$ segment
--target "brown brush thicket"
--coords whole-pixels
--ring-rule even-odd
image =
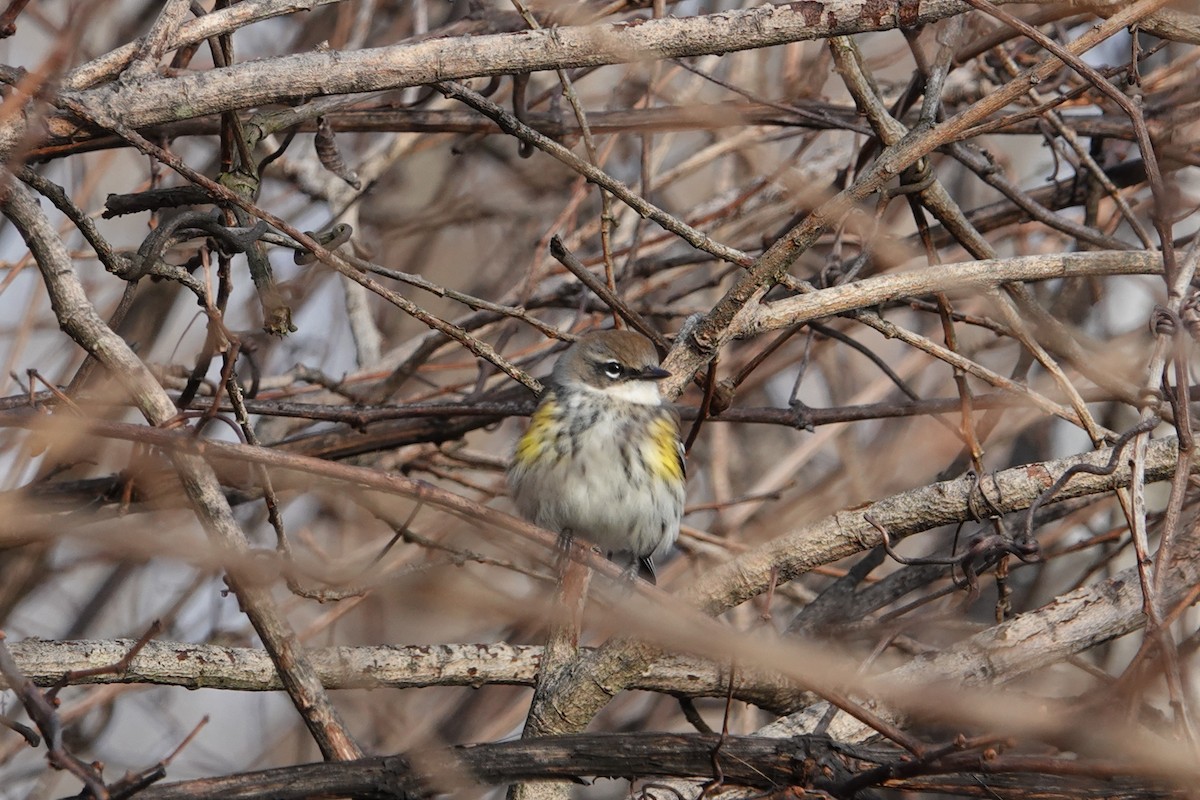
[[[1200,16],[1189,2],[824,1],[771,4],[660,0],[101,0],[49,3],[0,3],[0,429],[0,796],[168,798],[403,797],[816,797],[1147,798],[1191,796],[1200,779],[1196,601],[1200,580],[1190,376],[1200,329],[1195,208],[1200,204]],[[595,553],[561,564],[552,535],[512,516],[503,469],[555,356],[580,332],[619,324],[658,343],[688,444],[688,508],[679,545],[654,586],[631,584]]]

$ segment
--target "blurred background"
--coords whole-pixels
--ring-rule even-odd
[[[614,312],[548,252],[553,235],[669,342],[692,315],[709,312],[741,270],[687,244],[541,151],[528,152],[481,114],[424,86],[344,97],[322,117],[357,189],[321,162],[314,118],[256,141],[255,159],[283,150],[265,169],[255,202],[303,232],[352,225],[343,253],[426,282],[374,276],[433,317],[455,324],[534,377],[544,377],[572,334],[613,325]],[[225,299],[221,321],[240,349],[231,363],[213,345],[211,320],[180,282],[143,277],[130,297],[69,218],[43,200],[93,304],[175,398],[194,396],[180,422],[195,427],[231,366],[245,393],[250,426],[262,446],[421,480],[508,514],[503,472],[535,395],[455,341],[320,263],[296,264],[295,250],[270,241],[264,249],[295,330],[272,336],[244,254],[223,254],[204,236],[176,243],[163,255]],[[989,472],[1091,450],[1088,432],[846,314],[734,341],[721,350],[710,378],[724,411],[700,425],[688,452],[688,508],[677,552],[659,568],[659,586],[673,594],[735,557],[837,512],[977,470]],[[591,152],[558,73],[528,74],[522,117],[671,215],[754,257],[871,165],[879,146],[836,69],[826,40],[728,53],[563,71],[591,128]],[[156,641],[249,648],[261,645],[223,580],[222,565],[161,453],[140,443],[30,432],[24,423],[0,429],[5,519],[0,525],[0,624],[9,642],[138,639],[159,619]],[[304,646],[542,644],[555,601],[553,551],[430,504],[310,476],[277,485],[279,524],[274,527],[255,474],[224,480],[238,522],[262,559],[263,579]],[[1156,212],[1183,254],[1195,229],[1197,50],[1190,44],[1123,32],[1083,56],[1142,107],[1169,193],[1157,206],[1128,115],[1066,68],[930,160],[932,173],[1000,257],[1159,247]],[[797,617],[862,557],[829,563],[723,614],[731,629],[807,637],[875,672],[901,665],[1134,564],[1126,518],[1109,493],[1053,509],[1037,530],[1042,563],[1006,562],[999,584],[989,571],[971,592],[945,563],[920,568],[877,553],[858,590],[877,589],[878,603]],[[64,688],[60,710],[70,750],[115,777],[165,758],[206,718],[167,769],[175,780],[320,759],[284,693],[129,683]],[[223,44],[233,63],[315,51],[349,51],[427,39],[525,30],[522,9],[542,27],[723,12],[754,5],[687,0],[656,9],[634,0],[535,3],[347,0],[244,25]],[[1135,424],[1155,337],[1146,322],[1168,295],[1162,275],[1117,275],[1029,283],[1028,295],[1073,338],[1073,350],[1029,323],[1102,427],[1121,433]],[[17,229],[0,225],[0,394],[7,414],[37,402],[63,408],[49,384],[76,398],[77,413],[113,422],[145,422],[102,368],[78,378],[86,354],[61,331],[40,273]],[[1045,57],[1041,47],[976,11],[962,25],[864,34],[855,39],[883,104],[910,127],[921,111],[920,74],[944,45],[956,52],[938,114],[949,118]],[[333,702],[368,753],[519,737],[532,696],[527,674],[512,684],[335,690]],[[131,252],[187,205],[113,215],[110,197],[188,185],[180,175],[101,130],[59,135],[53,124],[23,149],[24,167],[59,186],[117,252]],[[789,274],[818,288],[975,258],[902,192],[858,206],[793,263]],[[144,35],[164,6],[157,2],[29,3],[0,47],[1,62],[46,76],[46,93],[82,65]],[[938,343],[989,369],[1064,403],[1063,391],[1020,343],[990,294],[909,297],[865,311]],[[1138,635],[1100,643],[1077,659],[1023,678],[1022,691],[1064,697],[1104,691],[1138,649]],[[141,133],[211,179],[228,170],[235,134],[215,115],[146,129]],[[15,733],[0,734],[0,797],[52,797],[75,792],[79,781],[53,769]],[[638,691],[620,694],[591,724],[595,731],[695,731],[673,695]],[[782,712],[717,695],[694,700],[707,725],[749,735]],[[1098,19],[1082,9],[1032,3],[1005,7],[1060,43],[1077,38]],[[930,530],[897,546],[901,555],[951,558],[991,522]],[[159,65],[164,78],[214,70],[213,49],[205,44],[169,52]],[[584,613],[583,644],[637,631],[597,600]],[[516,81],[504,76],[464,82],[511,112]],[[1141,682],[1130,705],[1167,711],[1171,700],[1160,675]],[[690,435],[707,380],[702,372],[677,399]],[[1153,536],[1168,489],[1149,487],[1147,512]],[[277,106],[239,110],[240,120],[305,104],[284,91]],[[237,424],[207,423],[204,438],[238,443]],[[615,798],[631,791],[625,781],[599,781],[584,793]],[[1195,633],[1190,610],[1176,620],[1179,638]],[[4,692],[0,713],[20,717],[17,700]],[[959,411],[966,389],[975,404],[966,426]],[[1179,654],[1189,679],[1193,655]]]

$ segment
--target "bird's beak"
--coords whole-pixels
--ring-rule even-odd
[[[671,377],[671,373],[659,367],[648,367],[641,370],[639,375],[640,379],[658,381]]]

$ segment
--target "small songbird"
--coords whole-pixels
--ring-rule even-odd
[[[509,489],[521,514],[537,525],[559,533],[564,545],[577,535],[594,544],[614,560],[627,566],[631,577],[640,565],[643,576],[654,584],[653,556],[665,554],[677,538],[685,499],[685,464],[677,417],[672,409],[662,404],[657,383],[671,374],[660,367],[656,350],[648,338],[629,330],[606,330],[585,334],[559,357],[527,432],[518,441],[508,473]]]

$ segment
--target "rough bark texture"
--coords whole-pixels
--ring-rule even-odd
[[[23,796],[152,797],[410,797],[509,791],[514,798],[565,798],[593,778],[631,779],[636,797],[870,796],[881,791],[1019,800],[1181,797],[1197,785],[1194,602],[1200,593],[1191,374],[1200,328],[1195,183],[1200,157],[1200,14],[1167,0],[1073,3],[931,0],[740,3],[365,0],[17,3],[1,8],[0,207],[12,235],[0,236],[0,664],[4,685],[0,773]],[[647,334],[657,346],[688,445],[688,504],[678,550],[651,588],[584,547],[563,565],[556,535],[512,516],[503,473],[561,344],[614,324]],[[593,468],[620,475],[645,452],[630,440]]]

